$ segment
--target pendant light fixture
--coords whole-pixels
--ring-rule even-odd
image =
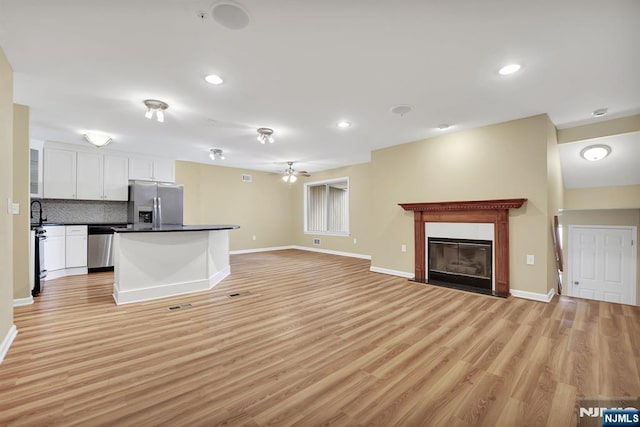
[[[148,99],[143,101],[144,104],[147,108],[145,115],[145,118],[152,119],[155,112],[156,115],[156,120],[159,122],[164,122],[164,111],[170,106],[165,102],[158,100]]]

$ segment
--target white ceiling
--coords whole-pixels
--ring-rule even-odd
[[[251,15],[248,28],[233,31],[220,25],[209,15],[215,1],[171,0],[57,0],[0,0],[0,43],[15,71],[14,101],[31,107],[31,136],[35,139],[84,144],[81,134],[88,130],[107,132],[115,139],[110,148],[209,163],[208,149],[223,148],[226,156],[225,165],[272,171],[284,169],[286,160],[297,161],[295,168],[313,171],[368,161],[371,150],[437,135],[439,123],[455,124],[449,132],[547,112],[558,128],[640,113],[640,24],[640,0],[562,0],[449,0],[341,1],[239,0]],[[143,99],[161,99],[170,105],[163,124],[144,119]],[[257,127],[273,127],[277,142],[261,146],[255,139]],[[496,74],[499,67],[512,61],[524,64],[520,73],[505,77]],[[213,87],[202,79],[211,72],[223,76],[225,84]],[[414,110],[402,117],[389,111],[398,104],[410,104]],[[592,118],[591,111],[606,106],[611,113],[603,119]],[[343,118],[354,124],[347,131],[334,126]],[[208,13],[203,21],[197,16],[200,10]]]

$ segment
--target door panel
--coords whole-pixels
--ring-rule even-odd
[[[571,255],[571,279],[570,286],[572,290],[571,295],[585,298],[618,303],[635,304],[635,257],[632,242],[634,237],[632,228],[612,228],[570,227]]]

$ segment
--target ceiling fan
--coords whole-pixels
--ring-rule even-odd
[[[298,176],[302,176],[307,177],[312,176],[306,171],[297,171],[292,168],[294,162],[290,161],[288,163],[287,161],[288,168],[284,170],[284,174],[282,177],[283,181],[290,183],[294,183],[297,179]]]

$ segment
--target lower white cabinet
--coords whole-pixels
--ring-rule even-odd
[[[87,267],[87,225],[81,225],[79,226],[66,226],[65,258],[65,264],[66,268],[70,268]]]
[[[44,256],[45,268],[47,271],[47,279],[54,279],[68,275],[79,274],[85,274],[87,271],[87,225],[74,225],[68,226],[60,225],[58,226],[45,226],[46,234],[46,238],[44,242]]]
[[[65,226],[45,226],[46,234],[45,233],[46,238],[44,242],[44,257],[45,268],[48,273],[58,270],[63,270],[66,266],[66,253],[65,249],[66,245],[66,239]]]

